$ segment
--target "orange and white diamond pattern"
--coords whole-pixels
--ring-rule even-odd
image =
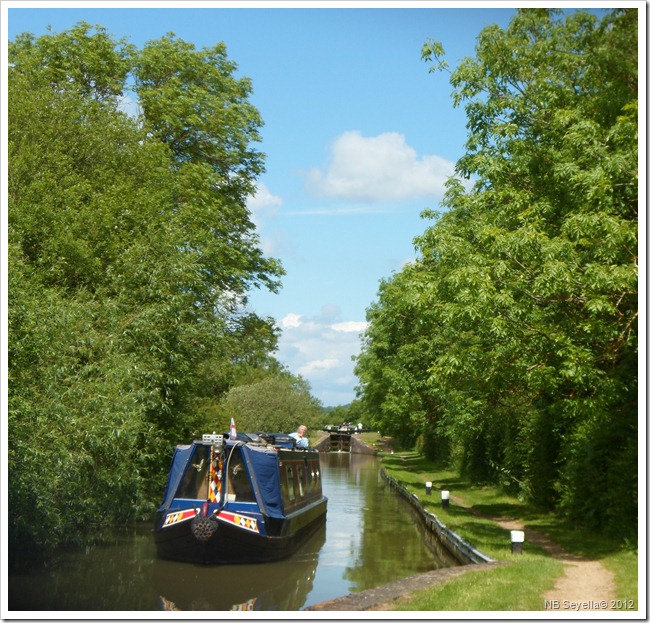
[[[230,512],[222,511],[218,516],[219,519],[253,532],[259,533],[259,529],[257,523],[257,519]]]
[[[182,511],[171,513],[166,516],[163,526],[164,527],[195,517],[199,513],[199,509],[187,509]]]

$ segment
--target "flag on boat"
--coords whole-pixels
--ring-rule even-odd
[[[230,429],[230,439],[236,439],[237,435],[236,427],[235,425],[234,418],[231,418]]]

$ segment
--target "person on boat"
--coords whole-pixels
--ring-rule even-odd
[[[290,436],[296,439],[296,447],[301,448],[309,448],[309,441],[305,436],[308,428],[304,425],[300,425],[295,433],[290,433]]]

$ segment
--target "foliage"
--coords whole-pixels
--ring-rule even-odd
[[[465,154],[457,163],[457,176],[448,182],[443,215],[424,214],[436,220],[415,242],[419,259],[381,285],[378,302],[368,310],[369,328],[357,364],[361,398],[384,432],[404,440],[422,435],[421,445],[429,455],[455,462],[476,482],[497,482],[542,506],[559,509],[581,525],[636,532],[637,422],[637,10],[611,10],[600,19],[594,13],[579,11],[566,15],[551,9],[521,9],[505,30],[490,25],[478,37],[475,58],[465,58],[451,74],[455,105],[465,104],[469,131]],[[441,69],[442,45],[429,42],[422,55]]]
[[[361,403],[355,399],[352,403],[345,405],[339,405],[335,407],[326,408],[322,420],[323,425],[330,425],[339,426],[345,424],[352,424],[356,425],[360,422],[363,426],[364,415],[361,409]]]
[[[313,435],[321,428],[322,418],[322,405],[310,393],[309,384],[303,379],[286,372],[282,374],[268,375],[264,378],[247,384],[240,384],[230,390],[222,402],[218,421],[223,430],[227,430],[229,420],[233,417],[238,429],[244,432],[293,432],[303,423]]]
[[[248,102],[250,81],[234,78],[235,64],[227,60],[223,45],[201,51],[171,36],[147,44],[140,52],[124,41],[114,41],[104,29],[81,23],[69,31],[40,37],[22,34],[9,44],[9,317],[9,467],[10,539],[12,546],[54,544],[76,539],[82,527],[145,515],[159,500],[172,446],[191,437],[201,425],[204,405],[219,399],[248,368],[273,368],[278,333],[271,320],[243,311],[247,293],[253,286],[277,290],[283,270],[277,261],[263,256],[245,202],[263,165],[263,156],[250,145],[259,140],[260,115]],[[136,119],[122,111],[129,84],[134,83],[143,112]]]
[[[413,451],[383,457],[382,464],[387,474],[405,486],[410,493],[417,495],[423,507],[437,516],[440,521],[474,547],[496,560],[509,563],[484,572],[470,573],[412,594],[394,603],[392,608],[396,610],[543,610],[544,595],[563,573],[561,562],[551,559],[547,551],[527,537],[522,555],[511,554],[509,532],[497,523],[496,518],[511,517],[523,522],[524,531],[535,530],[559,545],[570,554],[598,561],[615,574],[615,597],[638,606],[638,555],[636,546],[631,546],[620,534],[606,535],[579,527],[554,513],[547,513],[504,493],[498,486],[474,486],[467,477],[427,459]],[[451,492],[451,502],[448,508],[441,508],[439,492],[442,488]],[[423,493],[426,481],[432,482],[434,493],[430,496]]]

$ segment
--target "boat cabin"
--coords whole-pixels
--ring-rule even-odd
[[[170,469],[163,503],[158,510],[154,533],[159,553],[162,557],[209,562],[252,562],[257,560],[276,559],[286,554],[324,523],[327,503],[322,491],[321,473],[318,450],[296,449],[294,439],[286,435],[266,435],[238,434],[236,439],[224,439],[223,435],[207,435],[189,445],[177,446]]]

